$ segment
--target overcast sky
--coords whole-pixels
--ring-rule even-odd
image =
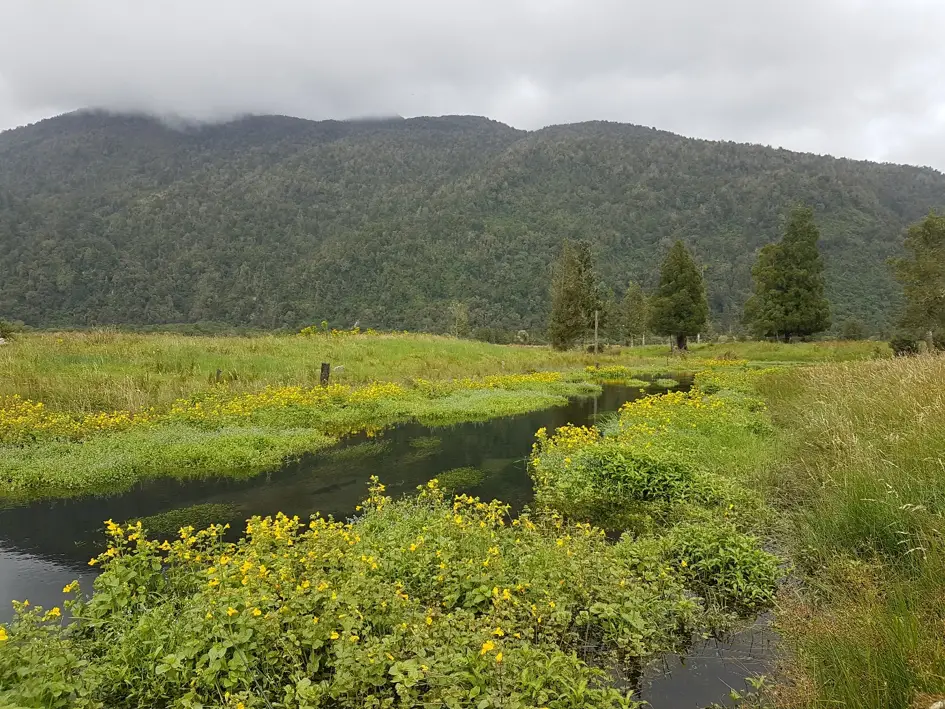
[[[376,115],[481,114],[528,130],[554,123],[604,119],[654,126],[692,136],[769,144],[793,149],[945,167],[945,2],[939,0],[41,0],[0,0],[0,130],[80,107],[99,107],[218,121],[241,113],[280,113],[315,119]]]

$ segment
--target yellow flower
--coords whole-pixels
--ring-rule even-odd
[[[70,593],[74,592],[79,589],[79,584],[77,580],[74,580],[63,588],[62,593]]]
[[[319,622],[319,618],[318,616],[314,616],[313,619],[313,624],[317,624]]]
[[[433,619],[431,616],[427,616],[425,621],[428,626],[433,624]]]
[[[252,611],[252,615],[257,617],[263,614],[259,608],[254,608]]]
[[[503,659],[503,654],[500,650],[500,652],[498,652],[495,658],[496,663],[501,663]]]
[[[338,633],[336,631],[332,631],[330,635],[330,639],[332,640],[336,640],[340,637]]]
[[[688,565],[686,560],[684,558],[680,563],[681,566],[683,567],[687,567]]]
[[[237,610],[232,607],[229,607],[227,611],[227,615],[231,617],[237,614],[238,612]]]
[[[357,643],[360,639],[358,635],[356,635],[352,634],[349,639],[351,643]]]
[[[490,640],[483,643],[482,645],[480,654],[483,655],[491,651],[495,648],[495,644]]]
[[[0,642],[2,642],[7,641],[9,636],[8,635],[5,627],[0,626]]]
[[[59,607],[54,607],[46,613],[46,619],[58,618],[61,617],[61,612]]]
[[[497,627],[493,632],[493,635],[500,637],[504,636],[505,634],[501,627]]]

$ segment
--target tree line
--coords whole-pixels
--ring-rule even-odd
[[[648,332],[671,337],[677,349],[686,350],[690,338],[706,330],[709,310],[702,268],[682,239],[674,242],[661,264],[658,287],[648,296],[637,283],[630,281],[619,307],[610,294],[604,293],[595,274],[588,242],[565,242],[552,270],[549,338],[554,348],[565,349],[586,338],[594,326],[602,323],[606,339],[631,343]],[[761,248],[751,271],[754,290],[744,306],[742,321],[756,337],[790,341],[823,332],[831,326],[831,306],[825,295],[824,261],[819,247],[820,233],[811,207],[797,207],[792,211],[780,241]],[[916,351],[918,337],[927,341],[930,347],[945,349],[945,217],[933,213],[908,229],[904,244],[907,256],[889,261],[896,278],[903,286],[905,305],[899,321],[900,332],[892,341],[897,352]]]

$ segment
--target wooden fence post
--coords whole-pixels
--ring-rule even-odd
[[[324,362],[321,363],[320,382],[321,386],[327,386],[329,382],[330,374],[330,363]]]

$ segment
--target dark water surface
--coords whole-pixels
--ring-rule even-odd
[[[194,519],[195,527],[212,522],[229,522],[238,530],[249,516],[281,512],[306,518],[316,512],[345,519],[365,496],[369,477],[377,474],[392,495],[407,494],[433,477],[450,478],[448,471],[466,467],[464,478],[471,481],[459,489],[487,499],[500,499],[518,509],[532,499],[532,485],[525,466],[537,429],[545,427],[550,431],[564,424],[589,425],[641,395],[640,389],[608,384],[599,397],[572,399],[567,405],[502,419],[443,427],[408,424],[392,427],[369,439],[366,435],[351,436],[332,449],[307,456],[276,471],[243,480],[220,478],[183,481],[163,479],[146,482],[123,494],[48,501],[0,510],[0,621],[10,620],[12,598],[50,607],[62,603],[61,587],[78,577],[87,592],[95,575],[86,562],[104,548],[103,520],[120,522],[208,504],[211,517]],[[668,657],[645,672],[640,692],[655,707],[699,707],[726,700],[730,686],[743,690],[745,676],[759,672],[758,647],[742,635],[720,644],[697,644],[686,658]]]

